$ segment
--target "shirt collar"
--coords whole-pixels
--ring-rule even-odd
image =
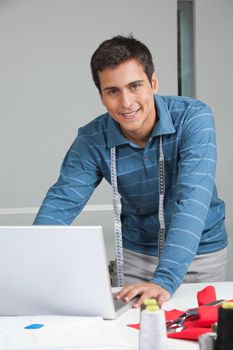
[[[156,107],[157,115],[157,121],[153,129],[151,137],[174,133],[175,129],[172,121],[171,116],[166,103],[163,97],[159,95],[155,95],[154,98]],[[109,116],[107,131],[107,146],[112,147],[124,144],[129,144],[130,142],[122,133],[120,129],[119,124]]]
[[[107,145],[108,147],[112,147],[120,145],[129,143],[129,141],[121,132],[119,124],[114,120],[113,120],[111,116],[109,115],[107,131]]]
[[[176,130],[173,124],[170,111],[169,110],[167,104],[165,100],[162,96],[158,95],[155,95],[154,98],[155,98],[155,102],[157,115],[157,121],[153,129],[152,133],[152,137],[154,136],[158,136],[175,133]]]

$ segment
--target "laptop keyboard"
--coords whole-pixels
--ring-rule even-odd
[[[122,300],[119,300],[114,298],[114,301],[115,311],[117,311],[123,307],[127,305],[127,303]]]

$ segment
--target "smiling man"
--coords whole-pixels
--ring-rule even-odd
[[[100,86],[100,94],[103,103],[111,117],[120,125],[121,131],[127,139],[134,142],[142,147],[144,147],[148,140],[152,130],[156,122],[156,112],[154,102],[154,94],[157,92],[158,82],[154,73],[152,75],[150,80],[148,80],[143,67],[136,59],[132,59],[122,63],[115,67],[99,72]]]
[[[68,152],[63,162],[58,180],[49,190],[35,219],[34,224],[70,224],[81,211],[91,195],[103,178],[112,184],[116,237],[118,250],[114,273],[114,283],[123,287],[116,296],[127,301],[138,295],[134,307],[139,307],[145,298],[154,297],[160,304],[169,299],[182,282],[207,282],[224,280],[226,274],[227,236],[224,223],[225,215],[224,202],[218,198],[215,181],[216,159],[216,143],[213,116],[209,107],[200,101],[185,97],[158,95],[158,81],[156,76],[150,51],[144,44],[132,37],[117,36],[102,43],[93,54],[91,61],[92,76],[99,91],[100,98],[107,111],[80,129],[78,135]],[[121,212],[116,198],[117,191],[121,198]]]

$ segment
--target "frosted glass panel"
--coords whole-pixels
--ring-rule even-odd
[[[178,18],[178,94],[188,96],[195,97],[194,60],[194,51],[193,28],[193,1],[178,1],[178,10],[177,14]]]

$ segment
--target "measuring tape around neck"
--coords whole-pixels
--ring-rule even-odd
[[[114,214],[115,234],[116,263],[117,265],[117,279],[119,288],[124,286],[123,252],[122,233],[121,220],[120,201],[120,197],[118,191],[117,179],[116,162],[116,147],[111,147],[111,181],[113,193],[113,210]],[[158,237],[158,258],[160,258],[164,244],[165,238],[165,230],[164,207],[165,182],[164,157],[162,143],[162,136],[160,136],[159,163],[159,168],[158,172],[159,178],[159,212],[158,216],[160,225]]]
[[[159,153],[160,151],[159,162],[159,209],[159,213],[158,218],[159,216],[159,222],[160,226],[158,236],[158,258],[160,259],[162,252],[164,244],[165,238],[165,228],[164,209],[164,205],[165,185],[165,177],[164,160],[164,156],[162,144],[162,136],[160,136],[160,148]]]
[[[111,181],[113,193],[113,209],[114,213],[115,235],[115,247],[116,253],[117,275],[117,283],[118,287],[123,287],[124,285],[124,281],[123,258],[123,254],[122,233],[121,222],[120,213],[121,215],[120,206],[120,197],[118,191],[117,179],[116,162],[116,148],[114,147],[112,148],[111,149]]]

